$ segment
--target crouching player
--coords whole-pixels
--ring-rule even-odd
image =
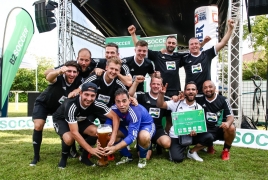
[[[125,163],[132,161],[132,154],[128,151],[127,146],[130,145],[137,137],[137,143],[139,147],[140,151],[140,156],[138,166],[140,168],[144,168],[146,165],[146,158],[147,152],[150,147],[151,143],[151,139],[155,132],[155,126],[152,118],[148,112],[143,106],[139,105],[135,106],[130,104],[129,96],[127,91],[121,88],[115,92],[115,104],[110,108],[120,117],[120,123],[115,145],[109,147],[103,148],[107,155],[113,154],[113,153],[118,150],[122,156],[121,160],[115,164],[117,165]],[[109,118],[106,122],[106,124],[111,124],[112,122]],[[125,127],[128,126],[128,128]]]

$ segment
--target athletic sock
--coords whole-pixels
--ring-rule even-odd
[[[122,156],[128,157],[132,157],[132,155],[129,151],[127,147],[125,147],[119,150],[119,151]],[[122,140],[123,139],[120,140],[117,142],[113,144],[115,145],[121,142]]]
[[[75,140],[71,147],[71,149],[73,152],[77,152],[76,147],[76,143]]]
[[[138,144],[139,148],[139,152],[140,158],[146,158],[147,153],[149,148],[146,148],[146,149],[139,145]]]
[[[68,146],[62,139],[62,150],[61,159],[59,163],[58,167],[63,168],[65,168],[67,163],[68,155],[71,148],[71,146]]]
[[[229,150],[230,150],[231,146],[226,144],[225,142],[224,145],[223,150],[227,148]]]
[[[96,144],[98,138],[94,136],[89,136],[85,139],[88,144],[92,147]]]
[[[40,149],[42,141],[42,132],[44,131],[40,130],[42,131],[38,131],[34,129],[32,138],[33,142],[34,155],[34,159],[38,160],[39,162],[40,154]]]

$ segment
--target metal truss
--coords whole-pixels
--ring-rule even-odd
[[[242,106],[241,102],[242,88],[242,50],[241,46],[243,42],[242,39],[243,26],[242,11],[242,4],[243,6],[242,0],[230,0],[229,17],[235,20],[236,24],[234,28],[233,34],[228,43],[228,91],[227,96],[229,100],[234,114],[236,127],[240,128],[242,120]]]
[[[105,47],[105,37],[98,34],[81,25],[76,22],[72,21],[71,28],[72,26],[72,34],[85,40],[102,47]]]
[[[72,38],[71,30],[72,16],[72,0],[59,0],[58,7],[58,49],[58,64],[61,65],[65,63],[66,61],[74,59],[73,58]]]

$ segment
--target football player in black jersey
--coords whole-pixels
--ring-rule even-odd
[[[46,77],[46,78],[50,83],[46,89],[36,99],[34,106],[32,117],[34,124],[33,139],[34,157],[29,166],[35,166],[40,159],[40,149],[42,140],[42,136],[43,128],[47,118],[48,114],[52,115],[68,96],[69,93],[78,87],[82,83],[82,78],[78,76],[79,72],[79,65],[74,61],[67,61],[65,65],[58,69],[50,72]]]
[[[113,129],[110,139],[107,146],[112,146],[115,142],[118,129],[119,125],[119,117],[109,108],[105,104],[101,102],[95,101],[97,93],[98,87],[97,85],[91,82],[83,83],[81,91],[77,97],[71,99],[67,99],[65,103],[61,105],[53,115],[53,123],[55,130],[62,140],[62,154],[61,159],[58,166],[60,168],[65,168],[67,163],[68,153],[75,139],[84,149],[79,159],[83,163],[89,166],[95,165],[87,158],[89,153],[96,156],[100,158],[100,155],[104,155],[104,153],[100,147],[93,148],[92,146],[96,143],[91,144],[93,136],[97,140],[97,127],[91,122],[87,119],[89,115],[105,115],[107,118],[112,119]]]
[[[96,67],[94,71],[96,74],[97,75],[99,76],[104,73],[106,67],[106,63],[108,59],[115,57],[118,57],[119,59],[118,45],[114,43],[107,43],[105,47],[105,59],[101,58],[93,58],[92,61],[93,59],[92,63],[94,63]],[[122,64],[120,72],[118,75],[118,78],[122,81],[125,86],[130,87],[132,84],[132,78],[127,65],[126,64]]]
[[[214,137],[214,141],[219,140],[224,140],[224,145],[223,150],[221,156],[223,161],[224,160],[229,160],[230,156],[230,150],[231,146],[236,134],[236,130],[234,124],[234,118],[232,110],[228,100],[223,96],[219,95],[215,92],[216,88],[215,84],[212,81],[208,80],[203,83],[203,91],[204,95],[205,96],[196,98],[196,100],[203,108],[205,112],[206,121],[207,127],[207,132],[212,133],[210,134]],[[212,143],[208,148],[207,152],[214,155],[215,151]]]
[[[136,89],[139,83],[143,82],[144,78],[143,76],[136,76],[135,80],[129,90],[129,92],[130,96],[134,96],[138,100],[139,104],[140,104],[145,107],[154,120],[154,121],[156,128],[156,132],[154,136],[152,138],[152,143],[157,145],[156,149],[158,154],[162,154],[162,148],[168,149],[170,147],[171,141],[170,137],[167,134],[164,130],[162,123],[162,118],[166,115],[166,111],[167,110],[158,108],[156,105],[157,100],[159,91],[162,86],[162,78],[157,76],[156,77],[156,73],[154,73],[151,78],[150,87],[150,92],[136,92]],[[147,154],[147,159],[150,159],[152,152],[150,149]],[[171,100],[170,99],[170,98],[166,96],[165,97],[165,101]]]

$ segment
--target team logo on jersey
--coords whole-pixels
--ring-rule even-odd
[[[168,70],[176,70],[176,65],[174,61],[170,61],[166,62],[167,71]]]
[[[148,100],[146,103],[150,104],[151,102]]]
[[[61,104],[68,98],[64,96],[63,96],[57,101]]]
[[[101,89],[99,85],[98,89]]]
[[[217,122],[218,119],[217,114],[209,112],[207,112],[206,115],[206,119],[210,122]]]
[[[79,116],[77,117],[76,118],[77,122],[83,121],[88,117]]]
[[[130,71],[134,71],[133,67]]]
[[[66,87],[61,87],[65,90],[66,90]]]
[[[202,72],[202,68],[201,63],[196,64],[198,65],[192,65],[192,72],[193,74],[197,73],[201,73]]]
[[[162,56],[163,59],[165,59],[165,56]]]
[[[54,128],[57,133],[59,129],[59,127],[57,123],[53,123]],[[37,144],[35,141],[34,142]],[[33,142],[33,144],[34,144],[34,143]]]
[[[101,94],[99,94],[97,100],[104,103],[104,104],[108,104],[110,100],[110,96],[106,96]]]
[[[202,107],[206,107],[206,104],[203,104]]]
[[[160,116],[160,108],[150,108],[149,111],[149,115],[150,113],[151,117],[155,118],[159,118]]]

